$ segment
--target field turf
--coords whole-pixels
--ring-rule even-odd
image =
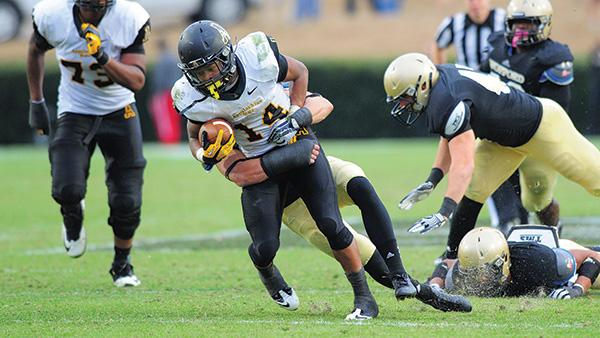
[[[471,298],[475,310],[470,314],[441,313],[414,300],[396,302],[392,292],[370,281],[371,288],[380,305],[380,317],[367,323],[350,323],[342,320],[352,306],[351,290],[337,263],[309,246],[289,231],[282,231],[282,244],[276,262],[289,283],[298,291],[302,306],[295,312],[280,310],[267,296],[246,253],[249,238],[244,229],[239,203],[239,189],[215,172],[207,173],[190,156],[185,146],[165,147],[147,144],[145,151],[148,162],[145,178],[142,224],[138,231],[132,262],[143,285],[130,289],[118,289],[112,286],[108,271],[112,257],[112,233],[106,222],[108,212],[101,154],[97,152],[93,161],[86,200],[85,226],[88,234],[88,250],[84,256],[75,260],[65,256],[60,237],[61,221],[57,205],[50,196],[50,174],[46,147],[0,147],[0,332],[0,336],[225,336],[230,337],[313,336],[385,336],[464,337],[468,336],[553,337],[557,336],[598,337],[600,330],[597,312],[600,307],[600,292],[594,291],[587,297],[566,302],[540,298],[490,299]],[[402,255],[409,272],[423,281],[433,269],[432,260],[443,251],[447,229],[439,229],[424,236],[405,233],[406,229],[413,221],[438,209],[444,189],[443,183],[432,196],[407,212],[400,212],[395,205],[403,195],[427,177],[436,147],[435,140],[324,141],[325,152],[360,164],[375,186],[394,220]],[[586,244],[600,244],[600,202],[578,186],[560,178],[556,192],[566,227],[562,236]],[[346,208],[342,214],[362,232],[357,208]],[[484,211],[479,224],[486,225],[488,217]]]

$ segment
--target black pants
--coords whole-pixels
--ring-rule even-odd
[[[498,220],[498,226],[501,228],[505,227],[510,224],[516,222],[519,224],[524,224],[528,223],[528,212],[523,206],[521,200],[520,191],[519,174],[517,170],[513,175],[502,184],[492,195],[493,205],[488,205],[491,214],[496,216]]]
[[[336,189],[328,162],[322,149],[315,163],[310,166],[293,170],[279,177],[273,178],[261,183],[243,188],[242,195],[242,204],[245,224],[253,242],[248,250],[255,265],[262,267],[266,266],[272,262],[279,247],[279,237],[282,213],[287,200],[293,199],[291,190],[295,190],[305,203],[318,228],[327,238],[332,249],[339,250],[346,248],[351,244],[353,237],[350,232],[343,224],[338,205]]]
[[[112,226],[114,234],[121,239],[131,239],[140,221],[140,212],[142,200],[143,173],[146,163],[142,150],[142,138],[139,115],[134,104],[106,116],[96,116],[67,113],[57,120],[57,127],[49,149],[52,180],[52,196],[61,206],[62,216],[68,218],[70,214],[63,211],[78,205],[85,196],[91,158],[97,145],[105,158],[105,171],[110,213],[108,224]],[[77,226],[76,222],[81,220],[64,219],[66,225]]]

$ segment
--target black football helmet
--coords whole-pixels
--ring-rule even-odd
[[[221,93],[227,88],[227,84],[233,79],[236,72],[236,59],[230,37],[226,30],[218,24],[209,20],[203,20],[190,24],[182,33],[178,45],[178,53],[180,61],[178,65],[192,86],[203,94],[218,99],[221,97]],[[209,78],[205,78],[206,72],[214,72],[218,70],[217,74]]]
[[[100,0],[75,0],[75,5],[82,9],[97,12],[104,12],[114,4],[114,0],[107,0],[103,3],[100,2]]]

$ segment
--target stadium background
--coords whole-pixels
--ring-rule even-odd
[[[540,298],[498,299],[472,299],[475,311],[469,314],[439,313],[415,301],[395,302],[390,291],[369,281],[382,310],[378,320],[358,326],[341,321],[348,309],[351,293],[337,263],[310,247],[284,227],[277,264],[301,296],[302,307],[294,313],[282,311],[269,301],[247,257],[248,235],[244,229],[239,204],[239,189],[213,172],[206,175],[184,145],[164,146],[150,142],[144,147],[148,163],[145,178],[142,223],[136,238],[133,261],[143,285],[133,290],[116,290],[111,284],[107,266],[112,254],[112,234],[106,223],[107,209],[102,157],[98,150],[93,159],[86,202],[85,225],[89,240],[88,252],[76,261],[65,256],[60,239],[60,214],[50,195],[50,174],[45,144],[30,145],[34,135],[27,125],[28,94],[24,67],[27,36],[0,46],[0,143],[12,143],[0,149],[0,336],[250,336],[409,336],[468,337],[597,336],[600,326],[597,316],[598,290],[588,297],[566,303]],[[448,229],[439,229],[425,236],[407,234],[405,230],[413,221],[438,209],[445,187],[444,181],[431,197],[404,213],[395,208],[400,197],[425,178],[436,148],[436,138],[353,140],[356,136],[377,138],[409,135],[419,128],[407,131],[390,119],[380,79],[388,62],[400,53],[426,50],[442,17],[463,9],[463,0],[405,1],[402,11],[383,15],[372,11],[367,1],[357,1],[359,9],[353,18],[344,13],[344,0],[325,0],[318,21],[294,22],[292,0],[264,0],[262,8],[251,12],[244,22],[228,27],[234,37],[240,38],[250,31],[263,30],[277,37],[282,51],[307,62],[311,71],[311,89],[320,91],[332,100],[337,110],[319,129],[320,136],[337,136],[345,139],[323,141],[327,153],[356,162],[366,171],[392,217],[403,258],[411,274],[423,281],[432,270],[432,260],[442,252]],[[594,42],[583,0],[555,1],[553,37],[569,44],[577,57],[576,104],[587,108],[588,54]],[[566,225],[564,236],[588,244],[600,244],[598,201],[579,187],[560,178],[555,195],[561,204]],[[147,52],[152,64],[156,55],[155,40],[166,36],[173,49],[182,25],[155,29]],[[47,59],[46,95],[52,104],[56,98],[57,69],[53,53]],[[145,103],[148,97],[147,89],[138,94],[147,141],[152,141],[155,137]],[[358,208],[343,209],[344,218],[364,233]],[[580,129],[590,128],[585,119],[596,113],[574,108],[574,114],[583,116]],[[487,225],[488,215],[483,212],[478,225]],[[504,6],[503,0],[491,3]],[[599,137],[591,139],[600,146]]]

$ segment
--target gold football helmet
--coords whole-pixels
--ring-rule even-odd
[[[551,20],[553,12],[551,3],[547,0],[511,0],[507,8],[505,31],[505,39],[507,44],[513,47],[519,47],[533,45],[549,38],[551,30]],[[520,23],[532,24],[532,29],[519,29],[515,24]]]
[[[439,74],[433,62],[425,55],[418,53],[409,53],[401,56],[392,61],[385,72],[384,79],[384,87],[387,94],[387,102],[396,102],[391,112],[392,116],[402,123],[408,126],[412,125],[418,118],[427,105],[431,88],[438,81]]]
[[[510,254],[508,244],[504,236],[499,230],[488,227],[480,227],[472,230],[463,238],[459,245],[457,266],[454,268],[452,278],[458,289],[468,294],[487,297],[497,296],[502,292],[509,279],[510,271]]]

